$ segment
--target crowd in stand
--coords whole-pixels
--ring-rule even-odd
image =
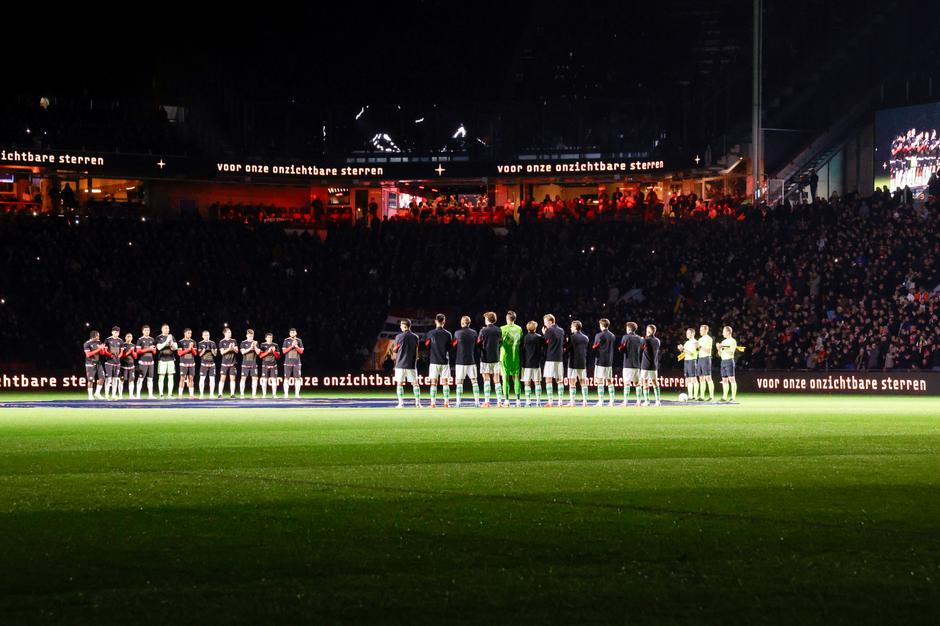
[[[916,369],[940,367],[940,245],[937,204],[911,205],[880,191],[866,199],[850,197],[712,216],[698,212],[700,219],[599,221],[568,219],[524,220],[515,228],[480,228],[457,223],[387,221],[331,230],[326,238],[294,234],[274,224],[195,219],[166,221],[12,216],[4,218],[0,234],[4,280],[0,316],[0,341],[12,349],[5,359],[60,368],[77,364],[88,326],[134,328],[166,322],[200,331],[224,320],[238,333],[249,326],[281,335],[295,325],[308,343],[304,366],[314,371],[355,369],[365,362],[389,310],[423,308],[472,315],[476,324],[485,310],[514,308],[525,321],[552,312],[561,320],[610,318],[617,325],[630,320],[657,324],[664,342],[680,342],[686,327],[731,325],[743,346],[741,367],[800,369]]]

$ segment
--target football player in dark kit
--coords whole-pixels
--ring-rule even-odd
[[[87,385],[88,399],[103,399],[101,392],[104,381],[104,369],[100,360],[100,355],[105,347],[99,340],[100,335],[97,329],[89,332],[89,340],[83,344],[83,349],[85,357],[85,366]]]
[[[396,361],[394,378],[396,383],[396,390],[398,401],[397,408],[403,408],[404,382],[411,382],[413,391],[415,406],[421,409],[420,394],[416,368],[418,341],[418,336],[411,329],[411,321],[403,318],[400,322],[401,331],[395,338]]]
[[[303,341],[298,336],[296,328],[289,328],[289,337],[285,339],[282,345],[282,352],[284,356],[284,374],[283,389],[285,398],[289,398],[289,387],[294,384],[295,390],[295,398],[299,398],[302,384],[301,361],[301,356],[304,351]]]
[[[481,347],[481,361],[480,368],[484,385],[484,400],[482,406],[486,408],[490,407],[491,378],[495,387],[496,399],[496,407],[502,406],[502,388],[500,380],[499,350],[502,339],[502,334],[499,328],[495,326],[497,317],[495,312],[485,312],[484,317],[485,324],[478,337],[478,342]]]
[[[145,324],[142,328],[142,336],[136,341],[136,349],[138,356],[138,366],[141,374],[137,380],[137,398],[140,399],[141,391],[144,381],[147,381],[148,395],[148,399],[154,399],[153,389],[155,369],[154,356],[157,352],[156,345],[156,339],[150,335],[150,326]]]
[[[548,400],[546,407],[553,407],[554,381],[557,380],[559,385],[559,407],[563,401],[564,369],[563,358],[565,338],[564,331],[555,322],[554,314],[546,314],[543,318],[542,334],[545,342],[545,354],[544,375]]]
[[[178,394],[181,399],[183,395],[183,389],[188,386],[190,399],[194,397],[195,366],[196,367],[197,344],[192,338],[192,330],[187,327],[184,331],[184,336],[178,343],[178,347],[177,352],[180,358],[180,376]]]
[[[261,382],[262,398],[266,398],[266,392],[267,384],[270,382],[272,394],[272,398],[276,398],[278,385],[277,383],[278,371],[277,360],[280,356],[278,349],[278,344],[274,342],[273,333],[269,332],[265,334],[265,342],[260,345],[261,371]]]
[[[135,358],[137,354],[132,333],[127,333],[121,349],[121,360],[122,380],[119,385],[118,392],[119,398],[123,396],[123,391],[124,383],[127,384],[128,395],[129,399],[134,399],[136,390],[135,379]]]
[[[537,332],[538,324],[533,320],[528,322],[526,326],[527,332],[522,341],[522,379],[524,387],[525,401],[525,406],[531,406],[531,392],[530,383],[534,383],[535,389],[535,406],[541,406],[541,361],[544,339],[542,335]]]
[[[121,377],[121,362],[120,358],[123,341],[120,337],[120,327],[114,326],[111,330],[111,336],[104,341],[104,345],[106,349],[105,355],[107,358],[105,365],[105,378],[104,393],[105,399],[118,399],[118,393]]]
[[[219,353],[221,357],[219,387],[219,397],[223,397],[226,379],[229,380],[230,397],[234,399],[235,395],[237,365],[236,362],[236,356],[238,352],[238,344],[232,337],[232,332],[230,328],[226,326],[223,331],[223,338],[218,345]]]
[[[435,409],[438,381],[442,382],[443,388],[444,407],[449,409],[449,388],[451,375],[449,354],[453,341],[453,335],[443,327],[446,321],[445,315],[440,313],[435,316],[435,327],[426,336],[426,345],[429,349],[429,355],[430,367],[429,371],[430,393],[430,407]]]
[[[568,341],[569,347],[569,354],[568,379],[570,398],[570,406],[575,406],[576,388],[579,378],[581,383],[582,401],[582,406],[587,406],[588,390],[588,382],[586,369],[589,340],[585,334],[581,332],[582,324],[579,320],[574,320],[571,324],[571,334]],[[562,391],[559,391],[559,406],[563,405]]]
[[[258,343],[254,338],[254,333],[252,329],[246,330],[246,339],[241,342],[239,350],[243,356],[242,357],[240,384],[240,396],[243,400],[245,396],[246,379],[251,377],[251,386],[252,398],[256,397],[258,381],[258,373],[257,356],[260,351]]]
[[[197,353],[200,358],[199,377],[199,396],[202,400],[204,391],[206,379],[209,379],[209,394],[210,398],[214,396],[216,371],[215,358],[218,353],[218,349],[216,343],[210,339],[210,333],[207,329],[202,332],[202,339],[197,346]]]
[[[158,393],[160,398],[163,398],[164,381],[168,382],[167,389],[167,394],[169,398],[173,397],[174,382],[173,378],[175,374],[176,352],[178,345],[174,337],[170,332],[170,328],[168,324],[161,325],[161,334],[156,337],[156,347],[159,352],[158,357],[157,369],[158,383]]]
[[[639,370],[641,363],[641,354],[642,338],[636,332],[638,325],[633,321],[625,323],[625,332],[617,349],[623,353],[623,377],[624,381],[623,402],[624,408],[628,405],[631,385],[636,388],[636,405],[641,406],[641,389],[639,385]]]
[[[610,321],[603,317],[599,322],[600,332],[595,335],[592,346],[595,351],[595,362],[594,377],[598,390],[598,400],[596,406],[604,406],[604,388],[606,383],[609,393],[609,406],[614,407],[616,396],[613,373],[613,365],[617,339],[615,335],[609,330]]]
[[[655,335],[657,328],[651,324],[646,327],[646,335],[642,342],[641,349],[640,381],[643,386],[644,399],[643,406],[648,406],[650,390],[653,389],[655,405],[660,407],[660,392],[658,376],[660,341]]]
[[[471,382],[474,400],[474,406],[479,406],[479,393],[478,370],[476,359],[476,346],[478,338],[478,333],[470,327],[471,320],[470,316],[462,316],[461,321],[461,328],[457,330],[454,336],[453,344],[456,349],[455,359],[456,367],[456,408],[460,408],[464,380],[469,377]]]

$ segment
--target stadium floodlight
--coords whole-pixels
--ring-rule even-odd
[[[366,107],[364,105],[357,114],[356,113],[355,119],[358,120],[361,118],[365,111]]]
[[[455,139],[460,138],[464,138],[467,136],[467,132],[463,124],[461,123],[451,138]]]
[[[421,118],[415,119],[414,122],[415,124],[419,124],[424,122],[426,118],[422,117]]]

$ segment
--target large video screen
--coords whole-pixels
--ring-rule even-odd
[[[940,103],[929,104],[878,111],[876,115],[875,130],[874,183],[877,188],[886,185],[892,191],[909,186],[916,196],[922,192],[933,174],[940,166]]]

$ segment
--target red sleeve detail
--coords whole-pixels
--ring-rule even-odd
[[[458,340],[454,339],[452,343],[452,346],[455,347],[458,345]]]
[[[599,343],[595,343],[592,345],[592,349],[596,349],[598,348],[600,344]]]
[[[295,349],[298,353],[299,354],[303,354],[304,350],[304,348],[294,347],[294,351]]]
[[[429,347],[431,342],[430,338],[429,340],[428,338],[425,342],[426,347]]]
[[[188,349],[178,349],[177,352],[179,356],[183,356],[188,353]]]

